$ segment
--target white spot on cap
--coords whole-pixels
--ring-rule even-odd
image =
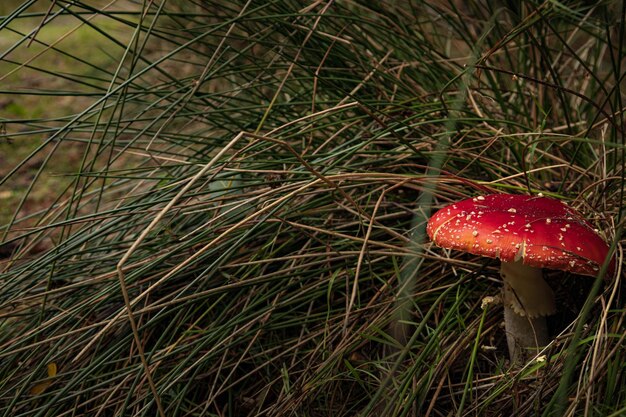
[[[512,213],[516,213],[516,209],[515,208],[511,208],[507,210],[509,211],[508,212]]]
[[[476,237],[478,235],[478,231],[477,230],[473,230],[472,235],[472,236]]]
[[[549,218],[547,218],[546,221],[547,224],[550,224],[552,220]]]
[[[485,199],[485,197],[483,196],[477,196],[476,199],[480,201],[486,200]]]
[[[544,197],[544,194],[540,192],[538,193],[538,197]]]
[[[490,239],[487,239],[486,242],[488,244],[490,244],[494,242]]]

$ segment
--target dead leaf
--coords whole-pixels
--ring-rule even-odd
[[[47,365],[47,370],[48,378],[38,383],[30,389],[29,393],[34,396],[42,394],[52,383],[57,374],[57,367],[56,363],[52,362]]]

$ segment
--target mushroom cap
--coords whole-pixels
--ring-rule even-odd
[[[539,268],[559,269],[583,275],[596,276],[609,251],[607,244],[580,214],[559,200],[547,197],[503,194],[492,194],[468,199],[446,206],[433,215],[427,224],[427,232],[432,241],[439,246],[463,251],[478,255],[500,259],[505,262],[513,262],[521,259],[523,264]],[[615,262],[612,258],[608,271],[609,276],[613,274]]]

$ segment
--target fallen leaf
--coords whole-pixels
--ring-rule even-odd
[[[48,378],[38,383],[29,390],[30,395],[39,395],[43,393],[52,383],[54,379],[57,374],[57,367],[56,363],[52,362],[47,365],[47,370]]]

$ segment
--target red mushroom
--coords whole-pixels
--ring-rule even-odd
[[[427,232],[432,241],[439,246],[463,251],[478,255],[501,259],[500,273],[503,279],[503,300],[507,341],[512,361],[518,363],[525,360],[532,351],[544,346],[549,342],[545,316],[553,314],[556,309],[553,291],[543,279],[541,268],[559,269],[583,275],[596,276],[610,249],[606,243],[580,214],[563,203],[552,198],[517,195],[493,194],[464,200],[445,207],[433,215],[427,224]],[[613,274],[614,264],[614,259],[609,266],[609,274]]]

